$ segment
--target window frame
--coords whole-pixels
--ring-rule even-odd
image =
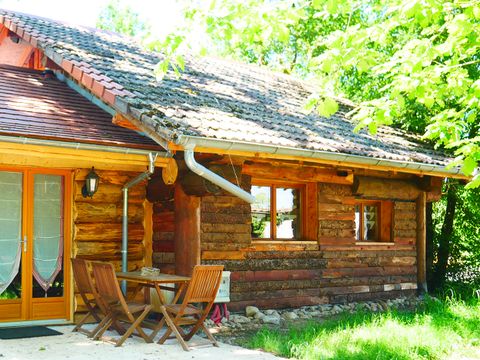
[[[390,244],[394,242],[393,236],[394,222],[393,224],[394,216],[394,208],[393,201],[389,200],[372,200],[356,199],[354,205],[355,207],[360,205],[360,220],[359,237],[355,236],[355,242],[358,244],[376,244],[380,243],[385,244]],[[364,207],[377,205],[377,220],[378,234],[376,240],[365,240],[363,232],[364,212]],[[357,224],[354,221],[356,231]]]
[[[252,179],[251,186],[268,187],[270,188],[270,237],[266,238],[252,238],[252,241],[279,241],[283,242],[290,241],[295,242],[303,240],[305,236],[306,222],[305,212],[306,200],[306,188],[305,184],[291,182],[275,181],[257,180]],[[298,189],[300,194],[299,219],[299,228],[300,236],[293,238],[280,238],[276,237],[277,228],[276,223],[276,188],[287,188]],[[275,226],[272,227],[273,219],[275,219]],[[251,212],[251,216],[253,216],[253,212]]]

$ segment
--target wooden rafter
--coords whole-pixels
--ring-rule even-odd
[[[114,115],[112,119],[112,123],[122,127],[136,131],[140,131],[140,129],[132,123],[132,122],[122,115],[118,113]]]

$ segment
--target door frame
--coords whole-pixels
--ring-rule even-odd
[[[56,321],[61,320],[65,320],[69,321],[72,317],[72,304],[73,292],[70,260],[72,253],[72,208],[73,196],[72,192],[73,182],[73,170],[69,169],[63,169],[35,167],[4,166],[0,164],[0,171],[22,172],[22,222],[21,241],[27,236],[27,249],[26,256],[23,250],[23,242],[22,245],[22,261],[20,271],[27,276],[22,276],[22,290],[21,313],[19,318],[6,319],[4,323],[0,318],[0,325],[10,322],[28,322],[38,320],[51,320]],[[64,177],[64,187],[63,202],[64,222],[63,227],[64,231],[63,258],[63,273],[64,289],[62,298],[34,298],[32,293],[33,261],[33,206],[34,202],[33,191],[33,180],[35,174],[59,175]],[[60,310],[55,308],[56,312],[48,311],[55,303],[64,303]]]

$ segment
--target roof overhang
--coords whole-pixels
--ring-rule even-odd
[[[182,150],[188,146],[195,145],[196,152],[213,153],[219,153],[242,156],[247,156],[259,158],[269,158],[304,161],[319,163],[343,168],[348,167],[386,171],[400,172],[441,177],[455,178],[469,180],[470,178],[461,172],[460,168],[456,167],[448,168],[442,165],[427,164],[423,163],[384,159],[355,155],[315,150],[301,149],[289,147],[265,144],[257,144],[246,142],[206,138],[202,137],[181,135],[175,141],[170,143],[170,150]]]
[[[0,135],[0,163],[7,166],[40,166],[62,168],[89,168],[93,166],[98,169],[109,170],[140,171],[144,171],[149,164],[149,154],[157,154],[155,166],[164,168],[169,166],[170,162],[170,153],[132,148],[100,145],[96,144],[39,139],[21,136],[16,136]]]

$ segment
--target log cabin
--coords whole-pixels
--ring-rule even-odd
[[[457,168],[445,168],[451,159],[413,134],[389,127],[380,128],[376,136],[364,131],[356,133],[346,114],[354,104],[339,99],[339,111],[328,119],[304,111],[305,100],[316,90],[312,84],[262,68],[209,57],[186,57],[185,71],[179,77],[170,72],[159,82],[153,70],[162,57],[117,34],[0,9],[0,289],[0,323],[70,323],[84,307],[75,292],[69,259],[75,257],[113,262],[118,269],[137,270],[144,266],[155,266],[168,273],[189,274],[195,264],[223,264],[230,273],[230,308],[239,310],[248,305],[273,308],[400,297],[425,291],[426,203],[439,199],[444,177],[465,178]],[[98,176],[98,189],[93,195],[84,189],[93,172]]]

